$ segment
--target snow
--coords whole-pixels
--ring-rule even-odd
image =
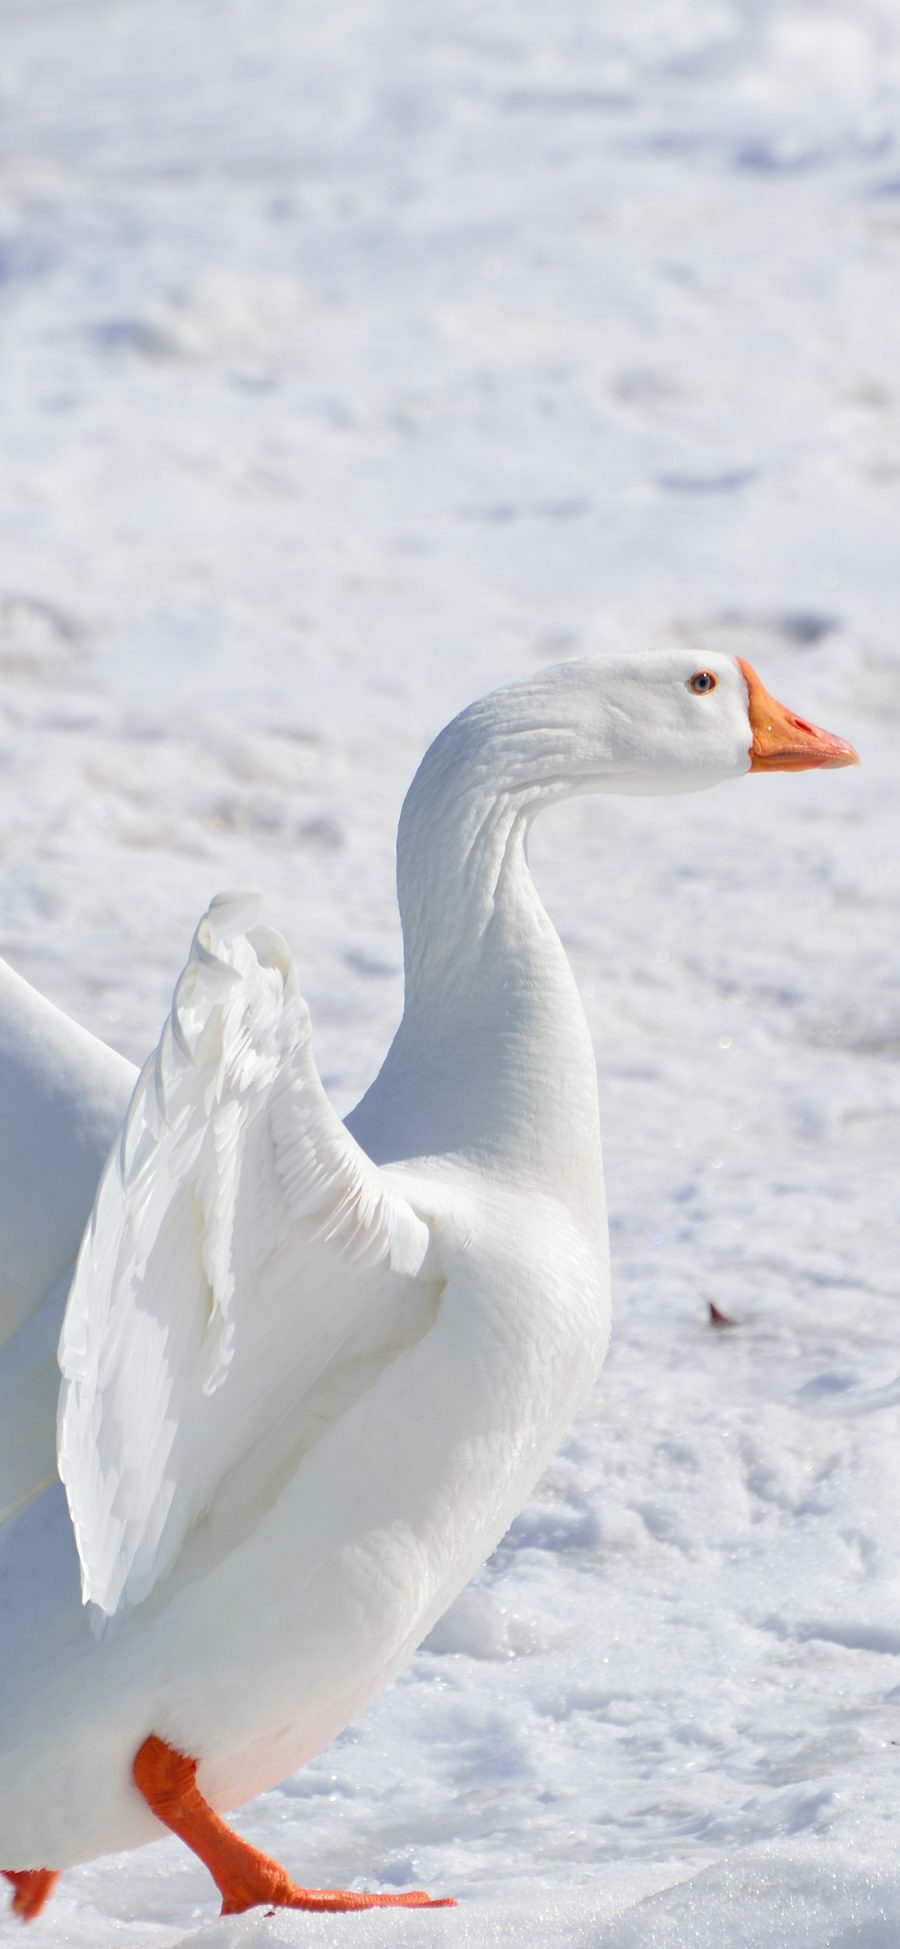
[[[628,8],[354,0],[327,10],[302,0],[6,0],[0,80],[0,324],[6,407],[0,506],[1,953],[43,991],[135,1060],[153,1043],[197,916],[219,888],[253,886],[298,956],[328,1087],[346,1110],[377,1066],[401,1003],[391,852],[399,801],[424,745],[452,712],[487,687],[568,655],[679,638],[748,656],[786,704],[859,744],[861,772],[753,779],[692,800],[577,802],[537,830],[532,861],[588,1006],[600,1068],[615,1274],[615,1343],[588,1410],[498,1553],[392,1688],[307,1770],[241,1813],[241,1829],[313,1885],[423,1886],[461,1898],[457,1911],[216,1920],[208,1876],[175,1842],[69,1873],[27,1940],[42,1945],[372,1945],[624,1949],[896,1949],[900,1920],[896,1827],[900,1622],[897,1498],[896,1120],[900,1099],[896,926],[900,419],[900,17],[892,0],[633,0]],[[709,1300],[738,1324],[710,1327]]]

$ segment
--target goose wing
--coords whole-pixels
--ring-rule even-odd
[[[246,896],[220,896],[200,922],[157,1049],[140,1075],[118,1143],[107,1164],[75,1270],[60,1342],[59,1470],[66,1489],[81,1561],[83,1596],[107,1616],[140,1601],[173,1566],[189,1529],[211,1509],[223,1483],[245,1473],[262,1497],[283,1463],[302,1404],[361,1324],[380,1303],[416,1307],[429,1232],[392,1179],[359,1148],[328,1102],[314,1064],[308,1015],[287,946],[273,931],[250,925]]]
[[[0,960],[0,1347],[28,1320],[75,1257],[105,1160],[134,1087],[135,1071],[123,1058],[69,1019]]]
[[[72,1268],[68,1267],[44,1300],[0,1350],[0,1540],[7,1525],[57,1477],[55,1432],[59,1383],[57,1348]]]

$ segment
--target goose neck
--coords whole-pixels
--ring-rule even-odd
[[[391,1156],[458,1153],[592,1210],[602,1202],[595,1069],[590,1035],[568,962],[530,876],[526,855],[527,828],[541,806],[568,793],[559,753],[485,736],[480,722],[458,737],[459,719],[427,754],[404,805],[398,840],[398,890],[403,928],[406,988],[403,1020],[380,1077],[351,1122],[358,1136],[389,1143]]]
[[[439,994],[447,1008],[468,989],[464,1006],[472,1007],[472,987],[485,982],[491,963],[534,945],[538,937],[547,936],[559,950],[527,868],[526,841],[530,822],[543,805],[568,794],[559,739],[554,740],[553,727],[541,726],[541,736],[493,723],[491,713],[476,707],[448,726],[426,755],[412,783],[401,814],[397,858],[398,897],[403,930],[407,1014],[423,1001],[430,1007]]]

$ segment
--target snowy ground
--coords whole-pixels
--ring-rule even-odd
[[[900,1337],[895,1220],[900,1066],[898,794],[900,719],[900,14],[891,0],[631,0],[631,5],[298,0],[4,0],[0,78],[0,336],[5,404],[0,506],[0,951],[41,989],[135,1059],[152,1041],[197,915],[220,887],[254,886],[297,951],[326,1078],[346,1109],[375,1068],[400,1008],[400,956],[391,885],[393,825],[422,747],[451,712],[490,685],[570,654],[681,637],[748,655],[784,702],[859,743],[862,772],[754,779],[695,800],[579,802],[536,835],[534,864],[586,997],[601,1074],[618,1314],[614,1346],[590,1408],[495,1558],[394,1686],[313,1766],[245,1811],[242,1828],[311,1883],[418,1884],[460,1896],[456,1912],[214,1921],[209,1879],[174,1842],[70,1873],[28,1941],[41,1945],[319,1945],[647,1949],[895,1949],[900,1936],[900,1556],[897,1539]],[[706,1324],[710,1298],[740,1323],[717,1333]]]

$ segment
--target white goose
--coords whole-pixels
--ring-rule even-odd
[[[208,1863],[229,1913],[263,1902],[330,1909],[428,1900],[304,1889],[227,1829],[218,1815],[293,1771],[343,1727],[399,1667],[496,1543],[529,1491],[598,1369],[608,1338],[608,1269],[592,1042],[568,965],[526,868],[525,835],[540,808],[577,793],[697,790],[755,769],[849,765],[853,748],[776,706],[747,664],[675,650],[562,666],[479,701],[443,731],[422,762],[400,817],[397,876],[407,969],[404,1017],[381,1072],[345,1127],[322,1093],[292,959],[280,937],[249,922],[245,899],[218,899],[200,923],[157,1050],[142,1072],[102,1179],[71,1283],[60,1346],[59,1485],[51,1445],[58,1372],[50,1356],[78,1233],[133,1076],[8,974],[0,1070],[9,1143],[0,1224],[6,1343],[0,1355],[0,1667],[0,1849],[21,1915],[37,1914],[59,1869],[175,1831]]]

